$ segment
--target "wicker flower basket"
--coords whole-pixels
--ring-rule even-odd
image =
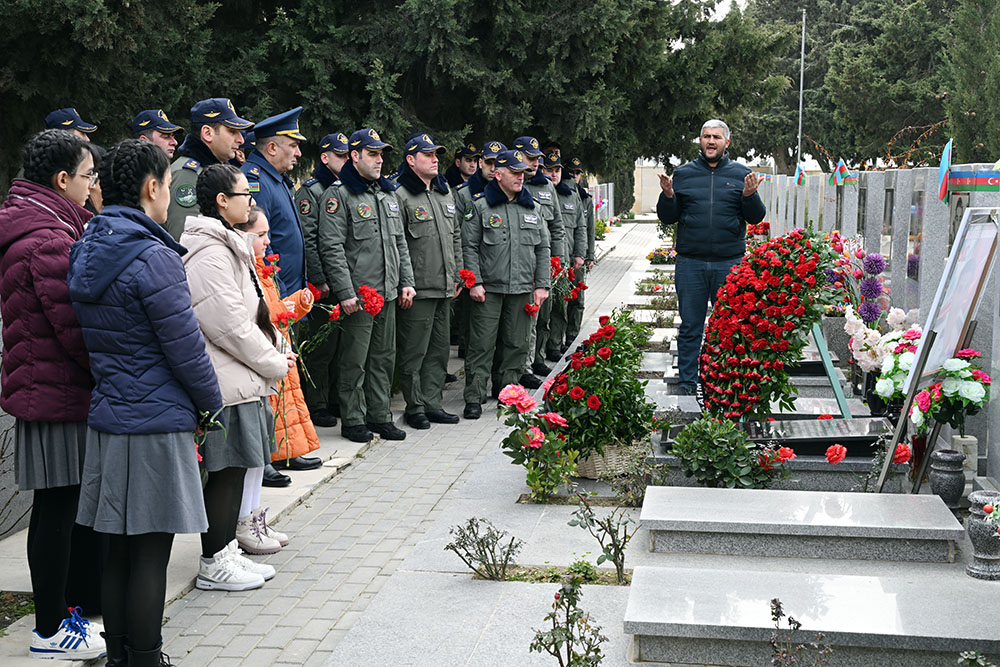
[[[599,455],[597,452],[593,452],[584,459],[580,460],[577,465],[576,476],[581,478],[590,479],[597,479],[603,474],[617,466],[624,450],[622,446],[604,446],[604,456]]]

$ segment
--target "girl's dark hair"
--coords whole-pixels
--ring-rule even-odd
[[[25,179],[51,188],[52,177],[64,170],[71,175],[75,175],[89,148],[89,144],[69,131],[54,129],[46,129],[31,137],[25,146],[23,164]]]
[[[227,163],[220,163],[206,167],[198,176],[196,186],[196,199],[201,214],[207,216],[221,219],[217,205],[216,198],[219,193],[231,193],[241,172],[238,168]]]
[[[244,231],[253,225],[249,222],[232,225],[222,217],[218,210],[216,199],[218,193],[232,192],[241,171],[230,164],[221,163],[209,166],[199,174],[196,185],[196,195],[199,208],[202,215],[217,219],[228,229]],[[259,299],[255,320],[257,325],[273,345],[277,346],[277,334],[271,322],[271,316],[254,268],[250,267],[249,271],[252,283]],[[262,212],[259,207],[252,207]]]
[[[132,139],[126,139],[113,146],[102,159],[99,170],[104,205],[119,205],[141,210],[140,195],[143,186],[150,177],[162,184],[169,169],[169,160],[161,148],[149,142]]]

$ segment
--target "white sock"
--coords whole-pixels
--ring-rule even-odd
[[[245,476],[239,517],[244,517],[250,515],[253,510],[259,507],[264,468],[260,467],[247,469]]]

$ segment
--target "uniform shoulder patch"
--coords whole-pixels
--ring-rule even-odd
[[[453,188],[457,191],[465,188],[468,187],[468,182],[464,182],[454,187],[456,188]]]
[[[312,208],[312,204],[310,198],[303,198],[299,200],[298,205],[299,212],[303,215],[307,215],[311,213]]]
[[[199,161],[192,159],[188,159],[190,160],[185,161],[181,168],[183,168],[198,172],[197,171],[202,167]]]
[[[325,209],[328,214],[335,214],[339,208],[339,200],[335,197],[328,197],[325,204]]]
[[[248,170],[248,174],[253,176],[255,177],[259,177],[260,173],[258,167],[253,167]]]
[[[336,186],[340,186],[342,185],[342,181],[338,179],[339,180],[334,181],[332,185]]]
[[[318,179],[314,177],[312,177],[304,182],[303,185],[306,187],[308,187],[317,183],[318,183]]]
[[[473,200],[477,200],[485,196],[485,193],[483,192],[479,192],[481,193],[478,193],[473,196]]]

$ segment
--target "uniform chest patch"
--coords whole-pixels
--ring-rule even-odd
[[[454,215],[455,213],[455,205],[451,204],[446,204],[446,209],[448,214],[450,215]]]
[[[491,228],[497,228],[501,227],[503,221],[501,216],[497,214],[491,214],[488,220],[488,223]]]
[[[398,213],[399,207],[398,208],[398,203],[393,201],[389,201],[391,202],[387,202],[387,207],[390,212],[394,213]]]
[[[372,217],[372,210],[371,206],[366,203],[360,203],[357,207],[358,216],[362,219],[367,219]]]
[[[539,192],[538,193],[538,199],[541,200],[551,201],[551,193],[547,191],[541,191]]]
[[[572,203],[567,203],[562,206],[566,210],[575,210],[575,205]]]
[[[538,219],[536,215],[532,214],[525,214],[524,219],[525,223],[535,225],[538,223]]]
[[[299,201],[299,206],[298,206],[300,214],[304,215],[308,215],[311,211],[311,203],[309,199],[303,199]]]
[[[256,193],[260,192],[260,182],[248,182],[248,191],[252,193]]]
[[[332,214],[336,213],[339,208],[339,200],[335,197],[329,197],[326,202],[325,209],[328,214]]]
[[[175,200],[177,204],[183,207],[190,207],[195,205],[196,199],[195,187],[191,184],[184,184],[178,188],[175,194]]]
[[[414,209],[414,216],[416,220],[421,221],[425,221],[429,219],[430,215],[427,208],[423,206],[419,206]]]

